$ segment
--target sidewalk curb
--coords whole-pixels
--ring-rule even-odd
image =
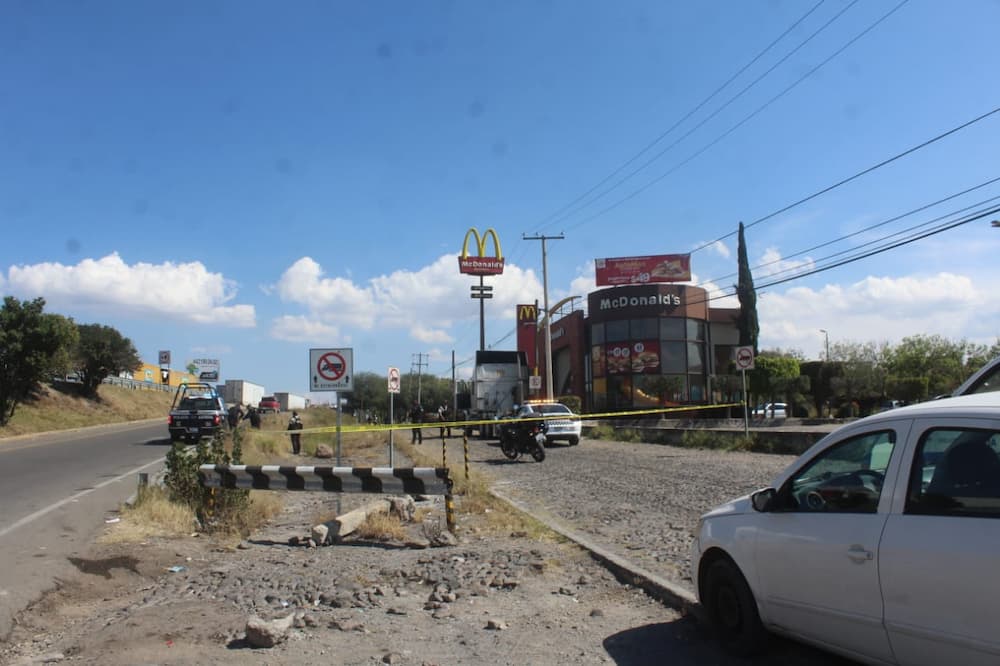
[[[622,581],[640,588],[648,595],[666,605],[686,615],[690,615],[701,621],[705,620],[703,609],[692,592],[642,568],[592,542],[581,534],[561,524],[551,516],[535,510],[491,487],[490,494],[532,517],[589,552],[597,560]]]

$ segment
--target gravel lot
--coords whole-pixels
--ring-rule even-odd
[[[74,562],[80,572],[22,614],[7,644],[0,640],[0,663],[161,664],[396,664],[425,666],[459,664],[614,664],[625,666],[668,663],[683,666],[840,666],[848,662],[786,641],[776,641],[770,653],[752,662],[727,657],[699,624],[619,581],[583,550],[560,541],[537,541],[524,534],[489,534],[478,529],[475,516],[461,517],[458,544],[434,549],[350,539],[338,545],[316,548],[289,544],[291,537],[306,538],[311,526],[329,514],[336,500],[322,493],[286,493],[287,507],[280,519],[234,548],[203,537],[135,544],[99,544]],[[661,576],[686,585],[688,546],[698,515],[719,502],[767,483],[789,457],[704,451],[584,439],[578,447],[552,446],[544,463],[506,460],[494,444],[470,440],[471,465],[489,473],[503,491],[535,510],[547,512],[602,546]],[[249,640],[248,621],[254,618],[281,639],[274,647],[260,647]],[[461,438],[448,443],[448,461],[462,461]],[[427,507],[430,522],[442,520],[441,499]],[[343,496],[345,511],[371,496]],[[427,440],[422,447],[438,456],[441,440]]]

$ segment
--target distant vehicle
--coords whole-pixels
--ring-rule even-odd
[[[724,647],[745,656],[765,649],[768,631],[786,635],[868,664],[923,666],[954,664],[985,666],[1000,663],[1000,641],[995,612],[1000,587],[995,568],[1000,547],[1000,391],[940,399],[902,407],[860,419],[825,436],[777,476],[770,487],[721,505],[701,517],[692,547],[691,570],[698,596]]]
[[[566,405],[556,402],[537,402],[531,401],[520,407],[515,415],[518,419],[543,417],[545,425],[545,439],[546,445],[556,441],[567,441],[569,445],[574,446],[579,443],[582,429],[582,422],[579,416],[573,413]],[[563,415],[567,418],[557,418]]]
[[[226,422],[226,411],[224,401],[212,385],[198,382],[180,384],[175,394],[168,418],[168,430],[172,441],[186,440],[190,443],[196,443],[203,437],[213,437]]]
[[[877,411],[886,411],[897,408],[903,406],[903,402],[899,400],[885,400],[878,407]]]
[[[277,414],[280,410],[280,404],[278,400],[275,396],[265,396],[259,401],[258,410],[263,413],[272,412]]]
[[[780,403],[768,403],[762,406],[756,407],[752,412],[752,416],[758,418],[787,418],[787,404],[778,402]]]

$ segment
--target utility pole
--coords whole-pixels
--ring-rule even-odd
[[[523,240],[540,240],[542,244],[544,310],[546,314],[545,337],[546,373],[546,400],[553,401],[553,375],[551,341],[551,319],[549,310],[547,272],[547,240],[563,240],[565,236],[561,233],[557,236],[549,236],[541,235],[529,236],[522,234]]]
[[[429,363],[425,359],[430,355],[422,353],[415,354],[412,354],[411,357],[416,357],[415,361],[411,360],[411,375],[413,366],[417,367],[418,382],[417,401],[419,404],[421,401],[421,381],[422,367],[426,367]]]

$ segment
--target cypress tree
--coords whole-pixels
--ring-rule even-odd
[[[737,317],[737,326],[739,333],[739,346],[752,346],[756,357],[758,350],[759,325],[756,307],[756,294],[748,261],[744,230],[744,225],[740,221],[738,240],[738,278],[739,282],[736,288],[740,306],[740,311]]]

